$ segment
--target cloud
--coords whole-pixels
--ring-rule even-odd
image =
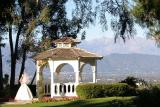
[[[148,39],[140,37],[135,37],[134,39],[130,39],[125,42],[127,43],[125,43],[120,39],[118,39],[117,43],[114,43],[114,38],[100,37],[102,38],[97,38],[92,40],[88,40],[82,41],[82,43],[78,46],[80,47],[88,50],[89,51],[104,55],[106,55],[116,53],[130,54],[135,53],[142,54],[159,55],[160,55],[160,48],[158,48],[153,40]]]

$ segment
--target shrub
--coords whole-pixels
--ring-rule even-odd
[[[135,92],[135,90],[127,85],[128,84],[122,83],[118,83],[114,84],[81,84],[77,86],[76,91],[79,97],[82,98],[96,98],[100,97],[113,96],[126,96],[133,95]]]
[[[132,87],[136,87],[135,88],[137,87],[136,82],[137,84],[138,79],[134,77],[129,77],[131,76],[128,77],[120,82],[121,83],[126,83]]]
[[[37,95],[39,100],[41,100],[43,98],[44,94],[44,85],[43,81],[40,81],[40,79],[37,83]]]
[[[153,86],[148,89],[144,89],[140,91],[142,92],[140,92],[138,98],[136,99],[137,107],[159,107],[160,103],[160,97],[159,99],[160,95],[160,88],[156,86]]]
[[[43,98],[45,91],[44,93],[45,86],[44,85],[43,72],[41,72],[43,71],[39,72],[39,80],[37,82],[37,88],[36,86],[37,91],[37,95],[39,100],[41,100]]]
[[[76,91],[79,97],[84,98],[95,98],[103,96],[103,90],[102,85],[98,84],[81,84],[83,85],[79,85],[76,87]]]
[[[128,77],[120,82],[121,83],[126,83],[130,86],[134,88],[138,88],[142,87],[143,88],[148,87],[148,85],[146,81],[142,79],[133,77],[131,76]]]
[[[30,89],[34,97],[35,95],[36,97],[36,85],[28,85],[28,86]]]
[[[103,85],[104,95],[105,96],[127,96],[134,95],[135,91],[134,88],[128,87],[130,86],[124,83],[117,83],[115,84]]]

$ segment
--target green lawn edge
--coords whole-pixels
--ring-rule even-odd
[[[13,105],[4,104],[0,105],[0,107],[118,107],[116,106],[121,107],[136,107],[133,102],[133,100],[136,98],[133,96],[131,97],[111,97],[101,98],[87,99],[83,99],[72,101],[60,101],[56,102],[42,103],[25,104],[17,105],[13,104],[15,105],[11,104]]]

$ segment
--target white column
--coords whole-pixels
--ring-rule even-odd
[[[95,61],[94,65],[92,65],[93,78],[93,83],[96,83],[97,71],[97,62]]]
[[[53,72],[51,72],[51,83],[50,88],[51,94],[51,98],[53,98],[55,90],[53,82]]]
[[[72,65],[74,69],[75,75],[75,83],[78,84],[79,84],[80,76],[79,75],[80,71],[79,66],[79,61],[77,61],[77,62],[74,66]]]
[[[51,89],[50,87],[51,94],[51,98],[53,98],[55,90],[53,83],[54,83],[54,73],[53,75],[54,71],[54,70],[53,66],[54,68],[53,62],[50,58],[48,61],[51,75],[51,85],[50,83]]]
[[[79,71],[76,71],[75,74],[75,83],[79,84]]]
[[[39,64],[39,61],[37,61],[36,64],[36,69],[37,67],[36,74],[36,84],[37,86],[37,82],[39,81],[40,74],[39,76],[40,71],[40,67],[41,68]]]
[[[54,77],[53,73],[55,72],[54,69],[54,64],[53,63],[54,61],[50,59],[49,61],[48,61],[51,74],[51,83],[54,83]]]
[[[93,72],[93,83],[96,83],[96,72]]]
[[[37,89],[38,85],[37,87],[39,79],[39,74],[40,70],[39,61],[36,61],[36,92],[38,95],[38,87]]]

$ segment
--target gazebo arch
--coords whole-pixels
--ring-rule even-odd
[[[53,42],[55,43],[57,47],[40,53],[36,56],[33,58],[35,59],[37,63],[39,63],[40,60],[44,60],[48,61],[49,69],[50,67],[51,77],[51,97],[77,96],[76,92],[75,91],[77,85],[80,84],[81,74],[83,66],[87,63],[91,65],[93,77],[93,83],[97,82],[96,81],[97,65],[97,61],[98,59],[102,59],[102,56],[99,56],[94,53],[88,52],[87,51],[76,47],[76,44],[81,43],[76,40],[70,37],[64,37],[60,39],[59,39]],[[75,81],[74,83],[68,82],[70,83],[55,83],[54,80],[54,76],[56,75],[52,75],[56,72],[60,72],[60,69],[66,64],[68,64],[72,66],[75,73]],[[38,81],[40,66],[40,64],[38,64],[37,65],[37,81]]]
[[[84,63],[80,69],[80,78],[81,82],[93,82],[93,77],[92,73],[93,75],[92,65],[88,63],[85,64]],[[88,78],[89,81],[87,81]],[[86,77],[87,75],[87,79]],[[86,70],[86,68],[87,68],[87,69]]]
[[[55,84],[57,82],[75,82],[75,76],[74,67],[71,65],[67,63],[62,63],[64,64],[59,65],[54,73],[55,77],[54,75],[55,79],[54,77],[55,80]]]

